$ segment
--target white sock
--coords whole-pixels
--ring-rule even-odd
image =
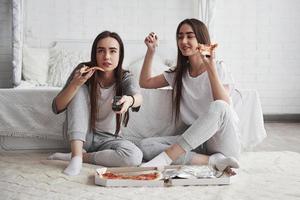
[[[71,153],[62,153],[56,152],[58,153],[51,154],[48,158],[48,160],[61,160],[70,161],[71,159]]]
[[[239,168],[239,164],[237,160],[233,157],[225,157],[223,154],[219,153],[215,153],[209,157],[209,165],[210,165],[214,168],[220,171],[224,171],[227,167],[234,168]]]
[[[145,163],[140,165],[142,167],[152,167],[163,166],[167,166],[171,164],[172,163],[172,159],[165,153],[167,152],[162,152],[151,160]]]
[[[82,167],[82,157],[80,156],[74,156],[71,160],[68,166],[64,171],[65,174],[72,176],[77,175],[79,174]]]
[[[70,161],[71,159],[71,153],[62,153],[56,152],[58,153],[54,153],[47,157],[49,158],[46,159],[51,160],[59,160]],[[86,153],[86,151],[84,148],[82,152],[85,153]]]

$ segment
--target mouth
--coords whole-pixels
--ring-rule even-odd
[[[112,64],[108,62],[105,62],[101,64],[105,67],[111,67]]]
[[[181,48],[183,50],[181,51],[186,51],[190,49],[190,47],[186,46],[185,46]]]

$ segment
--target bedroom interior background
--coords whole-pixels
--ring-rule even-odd
[[[263,143],[263,148],[259,148],[252,152],[246,152],[241,159],[242,167],[239,171],[239,175],[230,187],[217,186],[197,187],[176,187],[163,189],[153,188],[108,188],[102,189],[94,185],[93,175],[95,166],[86,164],[82,174],[78,177],[65,177],[60,173],[66,163],[45,160],[49,151],[56,151],[60,148],[64,148],[61,132],[64,120],[64,115],[57,116],[44,114],[50,112],[50,99],[57,93],[58,89],[47,87],[23,88],[3,89],[12,86],[11,82],[12,70],[11,62],[12,58],[12,9],[13,0],[0,0],[0,129],[0,163],[2,171],[0,189],[2,198],[27,199],[38,199],[42,196],[47,199],[59,198],[64,199],[71,199],[77,197],[112,199],[128,198],[133,199],[144,199],[147,192],[146,199],[156,199],[163,196],[167,196],[171,199],[185,198],[196,199],[202,196],[212,199],[259,199],[263,198],[272,199],[296,199],[299,195],[299,154],[298,141],[299,125],[294,123],[283,123],[283,126],[276,123],[267,123],[268,133],[274,134],[269,143]],[[296,0],[283,1],[279,0],[218,0],[215,5],[214,24],[210,29],[213,33],[213,38],[222,45],[218,48],[218,53],[226,62],[227,66],[231,68],[238,85],[243,89],[259,90],[265,114],[275,115],[300,113],[299,72],[300,57],[298,56],[300,45],[299,30],[300,2]],[[142,41],[148,30],[143,33],[136,33],[140,38],[127,36],[135,28],[133,24],[127,32],[121,32],[129,40],[139,42],[131,45],[133,49],[144,47]],[[164,5],[163,9],[171,12],[171,8],[177,6],[181,8],[181,4],[175,5],[169,2],[182,2],[182,0],[150,0],[158,6]],[[55,40],[59,48],[74,46],[75,39],[66,41],[61,38]],[[163,102],[155,102],[161,95],[161,90],[151,91],[148,100],[154,104]],[[200,5],[198,0],[193,2],[193,6],[189,8],[194,17],[199,17],[197,10]],[[149,104],[144,111],[159,122],[158,116]],[[78,0],[50,0],[66,7],[69,2],[78,2]],[[2,126],[2,119],[12,119],[3,122],[11,123],[14,127],[8,127]],[[47,5],[47,0],[41,1],[37,0],[36,9],[42,4]],[[110,0],[111,6],[115,8],[119,4],[114,0]],[[169,25],[170,33],[173,37],[175,28]],[[165,39],[161,47],[168,47],[169,43]],[[140,65],[140,58],[133,63],[135,67]],[[121,2],[124,9],[132,6]],[[126,2],[139,2],[139,0],[126,0]],[[82,37],[84,43],[88,42],[88,38]],[[251,112],[257,109],[261,111],[260,107],[254,107]],[[147,13],[147,9],[143,8],[141,12]],[[250,130],[254,131],[255,126],[250,126]],[[180,16],[180,20],[190,16]],[[161,34],[163,39],[169,34]],[[253,104],[244,107],[253,108]],[[255,98],[248,100],[255,103]],[[264,136],[263,129],[259,136]],[[149,24],[149,28],[153,28],[153,24]],[[157,58],[158,64],[163,62]],[[48,43],[44,46],[49,48]]]
[[[17,58],[14,60],[15,84],[22,83],[14,89],[0,91],[1,109],[3,114],[12,113],[1,121],[1,140],[6,149],[42,149],[63,147],[62,141],[63,137],[62,132],[65,116],[61,115],[58,117],[52,114],[50,106],[52,97],[60,89],[56,86],[62,86],[70,71],[78,61],[88,55],[90,43],[94,33],[90,33],[88,27],[95,25],[86,24],[87,19],[70,21],[73,10],[57,9],[63,7],[61,3],[69,3],[69,1],[61,1],[13,0],[14,27],[15,32],[14,39],[14,54]],[[213,16],[212,14],[216,7],[215,1],[190,1],[183,7],[180,0],[173,1],[174,5],[170,7],[166,0],[163,7],[154,3],[153,9],[157,7],[156,13],[166,24],[156,26],[157,22],[146,23],[138,18],[134,18],[119,28],[118,32],[125,37],[124,41],[126,50],[124,63],[137,77],[143,60],[145,46],[142,41],[147,33],[155,29],[161,37],[160,49],[155,60],[156,65],[161,67],[154,70],[156,74],[160,73],[174,63],[176,52],[174,37],[170,37],[180,21],[184,18],[191,17],[191,11],[194,17],[201,18],[212,28]],[[156,114],[161,109],[169,110],[170,106],[158,102],[162,95],[167,95],[168,91],[154,90],[144,91],[147,101],[141,112],[131,119],[138,124],[144,124],[140,121],[144,112],[152,119],[151,123],[147,123],[147,127],[135,126],[133,122],[124,133],[133,140],[139,138],[159,134],[172,134],[177,128],[171,122],[167,115],[162,115],[157,119]],[[245,148],[251,148],[263,139],[266,135],[263,124],[261,106],[257,93],[253,91],[245,91],[242,101],[235,101],[239,111],[245,132],[243,139]],[[74,16],[81,16],[91,9],[101,10],[101,6],[106,7],[95,0],[95,4],[85,7]],[[111,2],[113,8],[123,15],[129,14],[121,11],[125,8],[118,4],[125,1],[116,0]],[[134,22],[143,29],[136,28],[137,32],[129,33],[127,27]],[[82,23],[86,28],[75,33],[66,30],[77,30],[78,25],[73,28],[74,23]],[[137,14],[145,14],[142,8],[145,5],[137,4]],[[48,63],[49,59],[49,70],[43,70],[37,74],[33,74],[43,65],[48,69]],[[43,23],[51,16],[59,15],[59,25],[56,20],[53,16],[48,23]],[[52,76],[43,82],[41,78],[43,73]],[[115,20],[108,24],[113,28],[119,22]],[[38,13],[29,11],[37,7],[42,10]],[[59,28],[45,29],[49,26],[53,27],[55,23]],[[99,30],[107,28],[95,21],[100,26]],[[14,106],[7,104],[13,98]],[[253,122],[258,124],[253,131],[252,126]],[[28,81],[21,80],[21,71],[24,79],[28,77]],[[78,6],[81,1],[71,1]],[[167,6],[170,13],[164,13]],[[44,84],[51,79],[51,85]],[[39,94],[39,98],[30,98]],[[238,93],[235,98],[241,98]],[[49,52],[50,57],[44,56]],[[30,78],[35,78],[34,82]],[[153,127],[156,127],[154,132]]]
[[[273,1],[269,0],[257,1],[259,0],[251,1],[243,0],[238,2],[219,0],[217,4],[211,3],[214,7],[214,22],[212,26],[209,25],[213,39],[223,45],[218,47],[218,53],[226,62],[231,69],[236,81],[240,88],[245,89],[253,89],[258,91],[260,95],[264,115],[269,116],[273,115],[286,116],[292,119],[299,118],[300,108],[300,87],[298,83],[300,77],[298,64],[300,59],[297,55],[300,40],[297,36],[300,30],[296,28],[300,22],[296,21],[300,7],[300,2],[293,0],[289,0],[289,3],[285,3],[279,0]],[[17,80],[12,71],[18,69],[12,67],[13,54],[12,51],[16,49],[11,47],[12,43],[16,48],[17,43],[13,44],[14,37],[22,37],[22,29],[12,37],[12,29],[14,22],[12,12],[20,11],[19,7],[21,0],[3,0],[1,2],[1,27],[5,27],[1,29],[0,56],[0,87],[5,88],[12,87],[12,79]],[[206,9],[205,4],[200,4],[198,0],[193,0],[192,6],[189,11],[193,16],[202,19],[197,11],[201,9]],[[168,1],[155,2],[153,3],[164,9],[168,8],[168,13],[173,11],[167,7],[177,7]],[[135,36],[128,36],[127,31],[125,39],[133,39],[137,35],[143,36],[144,33],[135,33]],[[134,8],[130,3],[124,4],[120,5],[131,10]],[[170,35],[175,34],[171,30],[176,28],[169,25]],[[65,1],[60,2],[52,1],[58,4],[66,5]],[[189,16],[180,15],[180,19],[187,17],[192,17],[190,13]],[[112,6],[117,7],[115,1],[112,1]],[[146,8],[139,8],[147,10],[144,13],[149,13]],[[275,49],[281,49],[284,51],[278,51]],[[282,35],[288,36],[283,39]],[[41,5],[37,3],[37,8]],[[149,27],[154,27],[152,23]],[[125,15],[124,19],[128,19]]]
[[[52,48],[58,43],[69,43],[67,46],[72,43],[88,43],[87,48],[85,47],[84,51],[89,52],[89,44],[96,33],[105,29],[114,30],[122,35],[125,45],[135,43],[136,54],[124,52],[126,53],[124,62],[127,66],[138,58],[142,57],[145,48],[142,41],[145,34],[156,28],[162,42],[167,49],[161,51],[162,57],[169,53],[169,60],[175,56],[175,45],[172,31],[180,20],[191,15],[191,11],[196,13],[196,8],[192,8],[196,1],[191,1],[182,7],[179,7],[180,1],[172,1],[176,4],[171,8],[171,14],[165,14],[166,1],[161,5],[152,4],[149,8],[141,3],[137,2],[135,6],[131,6],[121,1],[113,1],[106,5],[105,2],[96,1],[85,6],[82,6],[82,12],[74,11],[74,8],[84,2],[78,1],[73,1],[65,12],[67,14],[62,14],[62,4],[69,4],[69,1],[47,1],[42,4],[38,1],[32,0],[13,0],[13,72],[13,83],[15,87],[21,84],[21,80],[32,80],[27,69],[28,66],[27,61],[33,61],[21,57],[27,54],[27,49],[31,53],[39,53],[49,47],[49,54],[53,53]],[[118,20],[113,19],[109,16],[104,17],[111,11],[102,10],[107,6],[111,6],[116,11]],[[48,7],[42,12],[47,14],[37,14],[33,12],[26,12],[35,7]],[[93,12],[96,13],[85,17],[78,17],[78,15],[95,11],[94,7],[98,7],[98,12]],[[157,25],[160,18],[163,18],[164,23]],[[138,18],[146,14],[146,18],[142,20]],[[56,27],[47,31],[47,26]],[[149,22],[150,17],[147,14],[151,15],[154,20]],[[147,8],[148,14],[141,11]],[[181,14],[174,16],[180,10]],[[83,28],[77,30],[78,25]],[[34,70],[30,69],[30,73],[34,73]],[[50,20],[47,15],[53,16]],[[134,17],[130,16],[134,11]],[[132,31],[128,31],[129,26]],[[129,9],[123,9],[127,6]],[[75,4],[73,8],[71,4]],[[75,16],[76,20],[72,20]],[[126,18],[125,22],[122,18]],[[45,85],[44,83],[37,85]]]

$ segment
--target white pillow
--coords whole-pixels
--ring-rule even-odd
[[[68,49],[62,48],[55,46],[50,48],[49,69],[48,77],[48,81],[47,81],[50,86],[61,87],[65,84],[69,76],[73,70],[79,63],[89,61],[90,59],[90,55],[88,51],[78,50],[79,51]]]
[[[25,81],[35,82],[40,85],[42,85],[46,84],[47,80],[48,71],[48,67],[49,53],[47,48],[32,48],[25,45],[23,47],[23,58],[22,63],[23,61],[22,70],[22,74]]]
[[[169,68],[159,56],[155,55],[152,62],[152,76],[155,76],[160,74],[169,69]],[[134,75],[137,80],[139,80],[140,72],[143,65],[144,59],[144,57],[142,57],[138,59],[130,64],[129,65],[127,69]]]

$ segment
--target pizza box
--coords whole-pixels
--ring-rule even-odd
[[[128,167],[108,168],[104,168],[106,167],[96,169],[95,178],[95,184],[106,187],[144,187],[142,186],[151,187],[164,187],[177,186],[200,185],[226,185],[230,184],[230,177],[226,174],[212,170],[211,170],[214,174],[214,176],[210,176],[202,177],[198,178],[194,176],[185,176],[190,174],[186,174],[183,179],[181,173],[181,177],[174,176],[172,177],[168,175],[169,172],[173,173],[174,172],[182,171],[182,169],[187,169],[193,167],[201,167],[199,166],[194,166],[176,165],[178,166],[154,167]],[[106,173],[113,173],[113,174],[129,176],[134,175],[132,176],[143,174],[154,173],[160,175],[154,180],[143,180],[121,179],[112,179],[101,176]],[[208,171],[205,169],[205,173]]]

